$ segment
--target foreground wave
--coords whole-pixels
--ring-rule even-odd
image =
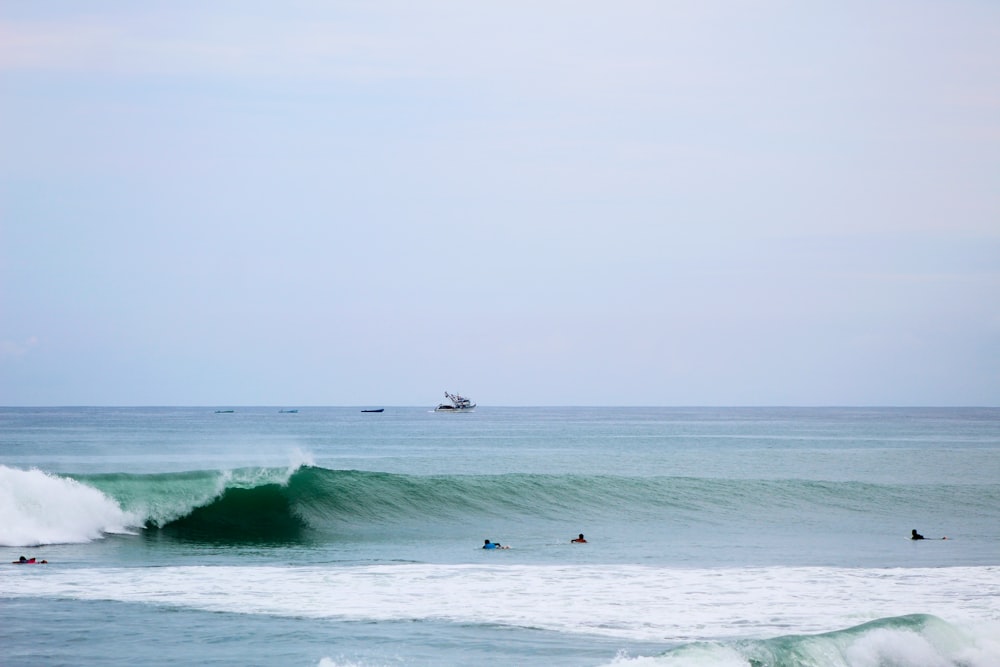
[[[611,664],[617,667],[639,667],[646,665],[661,667],[679,666],[690,667],[712,666],[747,667],[890,667],[987,667],[1000,662],[1000,644],[988,635],[994,630],[978,632],[952,624],[931,615],[915,614],[880,619],[842,630],[814,635],[791,635],[768,639],[743,640],[730,642],[698,642],[687,644],[655,657],[620,657]]]
[[[1000,504],[1000,485],[958,485],[914,486],[796,480],[746,480],[675,477],[634,477],[526,474],[417,476],[306,466],[153,474],[62,475],[0,466],[0,508],[9,519],[0,529],[0,545],[19,546],[90,541],[109,534],[154,530],[178,538],[226,542],[253,541],[284,541],[335,534],[344,530],[369,530],[416,521],[479,523],[487,517],[525,517],[557,519],[572,515],[595,519],[627,516],[632,520],[655,519],[667,511],[675,525],[724,523],[774,517],[784,513],[807,516],[811,513],[894,511],[912,504],[946,504],[954,510],[972,512]]]
[[[871,667],[888,665],[990,667],[1000,663],[996,595],[1000,588],[1000,569],[992,567],[906,569],[793,567],[695,569],[625,565],[506,565],[490,562],[464,565],[407,564],[345,567],[310,566],[258,567],[200,566],[144,568],[124,567],[0,572],[0,598],[31,597],[122,602],[240,615],[386,624],[442,623],[595,637],[658,643],[662,651],[619,657],[615,665],[796,665]],[[933,610],[934,615],[912,614],[916,610]],[[486,598],[496,604],[469,604]]]

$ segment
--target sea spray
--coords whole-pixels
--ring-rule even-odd
[[[124,511],[118,503],[97,489],[67,477],[46,473],[36,469],[22,470],[0,465],[0,539],[0,546],[33,546],[46,544],[87,542],[99,538],[106,533],[125,533],[143,522],[137,515]]]
[[[113,473],[69,476],[0,466],[0,546],[17,546],[89,542],[109,534],[134,533],[144,528],[158,528],[185,521],[201,536],[212,529],[203,527],[205,509],[222,502],[213,512],[229,515],[208,522],[224,526],[236,523],[236,538],[245,530],[252,532],[254,523],[265,525],[267,512],[261,509],[278,504],[281,516],[273,520],[279,533],[286,533],[283,525],[300,523],[292,514],[290,503],[279,489],[287,484],[300,464],[285,468],[243,468],[232,470],[150,474]]]

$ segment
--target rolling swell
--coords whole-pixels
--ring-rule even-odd
[[[898,517],[904,510],[928,513],[945,503],[950,511],[972,510],[1000,502],[1000,485],[938,486],[933,487],[797,480],[745,480],[674,477],[638,477],[530,474],[420,476],[303,466],[295,469],[268,468],[145,475],[120,474],[77,477],[113,498],[148,530],[181,539],[235,541],[282,541],[362,533],[402,525],[452,524],[479,525],[489,517],[521,517],[557,521],[660,521],[667,517],[673,525],[728,525],[751,519],[776,524],[812,516],[855,515]]]
[[[299,538],[304,524],[294,513],[293,502],[287,491],[287,484],[294,472],[288,469],[270,468],[248,468],[231,471],[198,471],[142,475],[117,473],[76,477],[83,483],[98,489],[116,501],[126,513],[135,518],[136,525],[146,529],[147,534],[153,532],[180,539],[233,542],[287,541]]]
[[[822,665],[826,667],[855,667],[859,665],[934,665],[958,667],[984,667],[993,663],[996,657],[991,650],[979,645],[975,637],[935,616],[923,614],[915,614],[880,619],[842,630],[814,635],[792,635],[767,639],[742,640],[731,642],[696,642],[679,647],[661,655],[656,664],[701,665],[736,664],[752,667],[797,667],[803,665]]]

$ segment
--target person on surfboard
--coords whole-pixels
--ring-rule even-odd
[[[587,541],[584,537],[584,534],[580,533],[578,537],[571,540],[571,543],[587,543]]]
[[[31,558],[29,559],[22,555],[18,561],[13,561],[12,564],[47,564],[47,560],[36,561],[36,558]]]
[[[488,539],[485,539],[484,544],[482,548],[485,549],[508,549],[509,547],[500,545],[499,543],[492,542]]]
[[[922,540],[927,539],[923,535],[919,534],[915,528],[911,532],[911,540]],[[942,537],[939,539],[945,540],[949,539],[946,537]],[[936,539],[938,538],[933,538]]]

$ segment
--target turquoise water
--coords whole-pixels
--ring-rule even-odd
[[[359,408],[302,408],[296,414],[269,407],[218,413],[206,408],[0,408],[0,550],[8,562],[24,554],[50,563],[0,569],[0,597],[11,621],[0,628],[1,664],[448,665],[500,658],[516,664],[621,665],[995,665],[1000,663],[1000,465],[1000,409],[482,408],[471,414],[438,414],[423,408],[388,408],[381,414],[361,413]],[[512,547],[498,552],[479,549],[486,538]],[[910,541],[913,527],[932,540]],[[589,543],[569,544],[582,531]]]

